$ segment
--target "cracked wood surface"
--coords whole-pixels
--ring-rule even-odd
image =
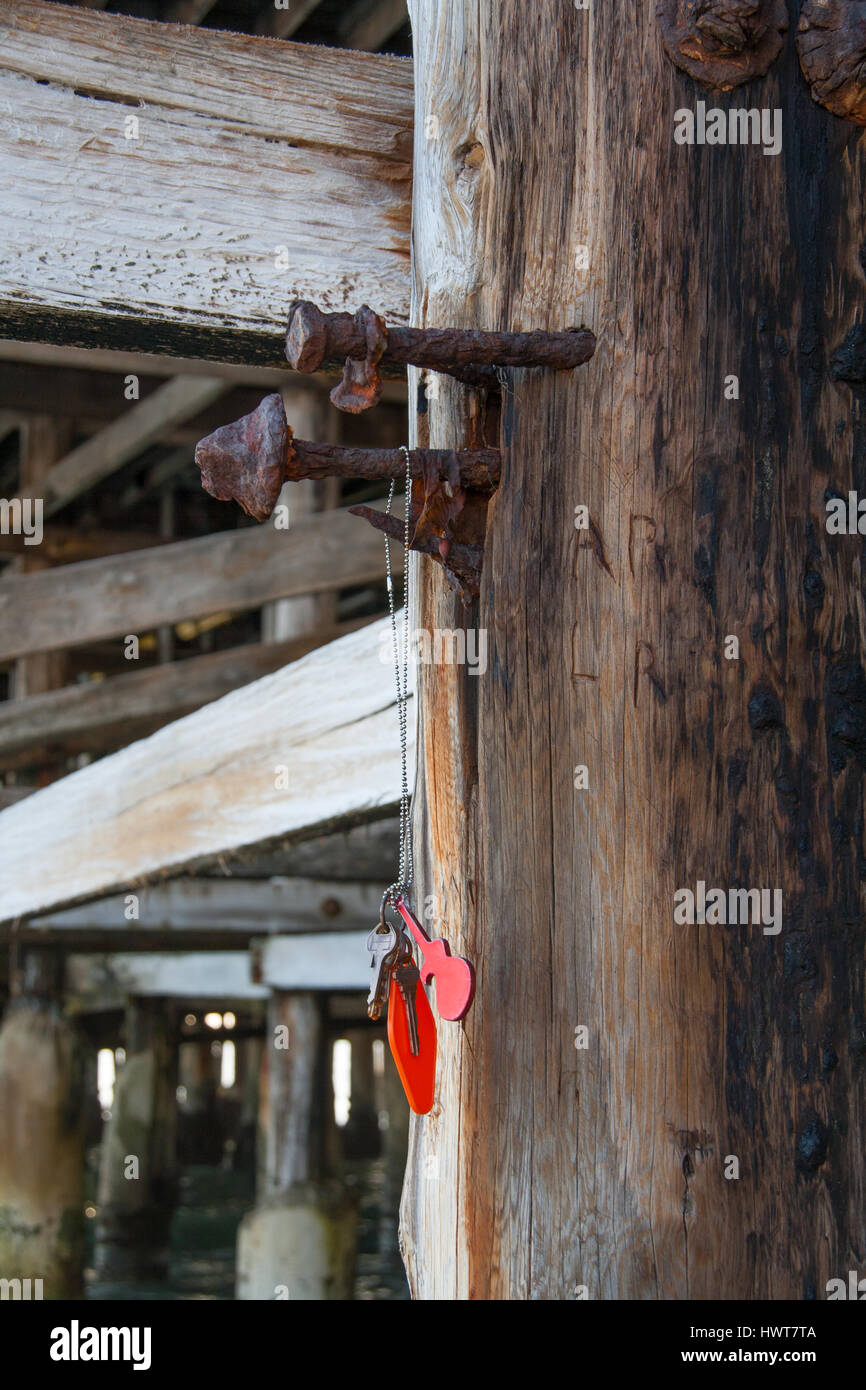
[[[295,834],[300,839],[371,819],[399,798],[400,773],[395,694],[380,655],[391,626],[385,619],[349,635],[204,707],[151,736],[72,774],[0,812],[0,922],[46,912],[185,871],[205,868],[224,857]]]
[[[540,0],[529,23],[522,0],[411,0],[416,60],[415,263],[413,322],[519,329],[586,323],[598,336],[595,359],[574,375],[511,373],[502,419],[503,480],[490,506],[480,601],[466,621],[488,630],[488,672],[427,667],[420,688],[417,904],[477,969],[477,999],[462,1025],[440,1023],[439,1090],[432,1114],[414,1122],[401,1232],[413,1294],[426,1299],[570,1300],[583,1285],[591,1299],[822,1298],[827,1279],[856,1267],[864,1249],[864,775],[866,748],[861,538],[827,536],[823,493],[863,486],[862,379],[837,381],[825,365],[863,316],[864,138],[810,102],[792,43],[741,104],[785,110],[783,155],[772,159],[756,147],[688,148],[673,143],[674,112],[707,95],[665,57],[652,0],[610,0],[582,12],[560,0]],[[785,922],[777,938],[749,926],[674,926],[673,892],[701,878],[709,885],[781,887]],[[478,405],[471,393],[444,381],[415,423],[419,443],[460,448],[478,433]],[[461,614],[434,567],[421,558],[418,627],[456,627]],[[724,659],[726,635],[739,636],[740,660]],[[725,399],[725,375],[739,376],[739,400]],[[740,1179],[725,1180],[727,1154],[739,1156]],[[576,506],[588,506],[592,527],[575,530]],[[575,766],[588,766],[589,789],[575,790]],[[578,1026],[588,1028],[588,1049],[574,1047]]]
[[[0,332],[3,336],[284,366],[282,337],[290,300],[309,297],[328,308],[354,310],[365,300],[399,323],[408,317],[412,115],[412,66],[403,58],[336,51],[278,40],[172,26],[27,0],[0,7],[0,163],[5,191],[0,248]],[[131,117],[138,121],[138,138],[127,138]],[[286,268],[274,264],[280,246],[285,247]]]

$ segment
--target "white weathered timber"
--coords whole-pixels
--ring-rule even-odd
[[[180,878],[139,890],[136,920],[128,919],[129,904],[125,894],[108,897],[63,911],[29,919],[25,927],[37,930],[68,930],[71,936],[82,930],[190,931],[245,932],[252,934],[366,931],[378,919],[382,886],[376,883],[322,881],[303,878],[242,879]]]
[[[34,652],[70,647],[105,638],[145,632],[163,624],[225,611],[234,612],[257,607],[273,599],[337,589],[371,581],[383,573],[382,537],[362,520],[343,510],[304,519],[303,529],[279,530],[269,523],[70,565],[30,575],[5,574],[0,580],[0,661]]]
[[[31,0],[19,0],[0,9],[0,165],[5,193],[0,252],[3,267],[0,313],[5,336],[280,365],[287,304],[295,297],[311,298],[327,309],[354,309],[365,300],[397,323],[408,316],[412,100],[412,70],[408,61],[72,10]]]
[[[285,990],[367,990],[369,986],[369,954],[365,945],[371,926],[369,922],[363,931],[325,934],[301,934],[268,938],[257,954],[257,973],[269,988]],[[378,920],[378,903],[372,921]]]
[[[210,377],[178,377],[161,386],[145,399],[131,406],[115,420],[55,463],[36,484],[21,489],[20,496],[42,497],[45,515],[51,515],[142,452],[172,426],[186,420],[213,402],[229,388],[225,379]]]
[[[251,957],[248,951],[178,953],[140,952],[81,955],[71,954],[67,959],[67,986],[77,1012],[103,1011],[120,1007],[127,996],[183,998],[208,1001],[257,1000],[267,998],[268,990],[251,978]]]
[[[11,920],[114,892],[166,873],[177,873],[264,842],[360,820],[398,801],[400,781],[396,707],[391,674],[379,657],[385,620],[360,630],[182,719],[146,739],[66,777],[0,813],[0,920]]]

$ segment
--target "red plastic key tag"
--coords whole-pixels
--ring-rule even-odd
[[[434,1098],[437,1040],[435,1021],[423,986],[419,978],[415,992],[415,1011],[417,1024],[418,1054],[413,1056],[407,1014],[397,979],[391,974],[387,1027],[389,1044],[411,1109],[418,1114],[427,1114],[432,1107]]]
[[[436,1008],[443,1019],[456,1022],[463,1017],[470,1007],[474,992],[474,972],[471,966],[464,958],[452,956],[447,943],[443,939],[430,940],[404,900],[400,897],[395,904],[399,912],[420,950],[422,957],[420,972],[423,983],[427,984],[432,976],[436,979]]]

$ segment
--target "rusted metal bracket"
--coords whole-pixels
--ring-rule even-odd
[[[697,81],[715,90],[726,91],[766,74],[780,54],[788,21],[786,0],[657,0],[656,10],[665,49],[672,61]]]
[[[236,500],[247,513],[261,523],[271,516],[285,481],[334,476],[386,481],[405,477],[406,465],[403,450],[348,448],[296,439],[286,417],[282,397],[276,393],[265,397],[254,412],[220,428],[197,444],[195,456],[205,490],[219,500]],[[487,502],[500,481],[501,455],[496,447],[459,451],[422,449],[410,450],[412,548],[431,555],[443,567],[450,582],[467,604],[479,593]],[[348,509],[398,540],[403,538],[402,522],[367,507]]]
[[[541,367],[567,371],[590,360],[596,348],[595,335],[585,327],[561,332],[536,331],[523,333],[493,332],[471,329],[424,329],[386,326],[385,320],[365,305],[354,315],[346,313],[323,314],[313,302],[297,300],[290,305],[285,354],[292,368],[303,373],[314,373],[329,359],[345,358],[343,380],[331,393],[332,404],[349,413],[359,413],[377,404],[382,388],[380,362],[385,361],[448,373],[471,387],[498,388],[497,367]]]

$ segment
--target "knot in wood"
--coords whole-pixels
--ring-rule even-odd
[[[764,75],[780,53],[788,19],[785,0],[658,0],[656,10],[666,51],[674,63],[700,83],[716,90],[725,91]]]
[[[218,500],[238,502],[246,513],[260,522],[265,521],[274,510],[293,452],[293,432],[288,424],[281,395],[274,393],[264,398],[253,412],[218,429],[197,444],[194,459],[202,474],[202,486]]]
[[[801,67],[814,100],[839,117],[862,125],[866,124],[866,2],[862,0],[806,0],[798,25],[797,46]]]

